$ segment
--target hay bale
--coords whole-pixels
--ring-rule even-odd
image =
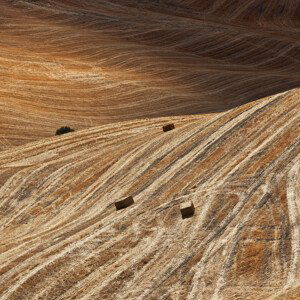
[[[168,125],[163,126],[163,131],[165,132],[175,129],[175,125],[172,123],[170,124],[166,124]]]
[[[195,209],[194,205],[192,201],[188,201],[186,202],[185,202],[180,205],[180,209],[181,213],[183,219],[191,217],[194,215]]]
[[[118,210],[126,208],[134,203],[134,201],[132,196],[130,196],[126,198],[121,200],[115,201],[115,205],[117,211]]]
[[[67,126],[63,127],[62,127],[56,130],[56,135],[60,135],[65,134],[70,132],[74,132],[74,129],[71,128]]]

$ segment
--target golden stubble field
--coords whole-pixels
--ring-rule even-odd
[[[243,0],[185,1],[164,0],[156,1],[133,1],[63,0],[16,1],[2,0],[1,4],[0,27],[0,80],[0,101],[1,109],[0,120],[1,148],[4,149],[53,135],[57,127],[68,125],[80,129],[116,122],[154,117],[220,112],[257,99],[298,87],[300,83],[299,42],[300,4],[294,0],[286,1],[270,0],[267,5],[261,5],[259,0],[250,0],[245,4]]]
[[[300,299],[300,141],[299,4],[295,1],[269,1],[267,6],[260,6],[257,1],[130,1],[1,1],[0,35],[0,141],[0,299],[268,299]],[[182,220],[180,213],[180,205],[187,201],[194,201],[195,216]],[[114,201],[133,195],[135,204],[123,210],[115,211]],[[55,129],[67,124],[77,131],[55,138]],[[162,126],[174,122],[175,130],[163,133]]]

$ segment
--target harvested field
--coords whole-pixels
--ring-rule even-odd
[[[164,0],[157,1],[137,0],[124,1],[116,0],[105,1],[93,0],[56,0],[22,1],[2,0],[0,6],[1,10],[0,25],[0,76],[1,80],[0,97],[1,112],[0,119],[0,147],[4,149],[54,135],[57,128],[68,126],[77,130],[115,122],[153,117],[220,112],[260,98],[298,87],[300,83],[299,44],[300,2],[295,0],[269,0],[267,6],[260,6],[261,0],[249,0],[246,5],[243,0],[186,1]]]
[[[246,299],[300,299],[300,93],[299,42],[300,4],[294,0],[270,0],[266,6],[257,0],[169,1],[66,0],[14,1],[2,0],[0,13],[0,107],[0,300],[73,299],[163,299],[167,300]],[[66,125],[76,131],[56,136],[56,130]],[[188,218],[181,214],[180,207],[190,207]],[[169,124],[173,125],[165,133],[163,127]]]
[[[0,252],[0,299],[206,299],[222,296],[226,299],[264,299],[270,296],[299,290],[300,277],[299,238],[300,139],[299,90],[293,90],[222,113],[182,118],[170,118],[177,127],[167,134],[162,132],[161,125],[166,122],[165,118],[106,125],[17,147],[0,153],[1,173],[1,190],[0,223],[2,235]],[[179,205],[186,201],[193,201],[196,210],[193,217],[182,220]],[[115,211],[114,201],[133,194],[136,203],[124,210]]]

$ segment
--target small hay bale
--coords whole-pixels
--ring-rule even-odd
[[[172,123],[170,124],[166,124],[168,125],[163,126],[163,131],[165,132],[175,129],[175,125]]]
[[[118,210],[123,209],[128,207],[134,203],[133,197],[131,196],[130,196],[126,198],[121,200],[115,201],[115,206],[117,211]]]
[[[62,127],[56,130],[56,135],[60,135],[65,134],[70,132],[74,132],[74,129],[71,128],[67,126],[63,127]]]
[[[192,201],[188,201],[186,202],[185,202],[180,205],[180,209],[181,213],[183,219],[191,217],[194,215],[195,209],[194,205]]]

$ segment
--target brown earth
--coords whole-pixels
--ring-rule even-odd
[[[0,42],[0,102],[1,106],[0,125],[2,147],[0,157],[0,299],[205,299],[300,299],[300,99],[299,46],[299,5],[297,1],[268,1],[268,6],[260,6],[258,1],[112,1],[75,0],[53,1],[3,1],[1,3]],[[180,203],[193,200],[196,215],[183,221],[180,214]],[[134,196],[135,204],[123,210],[115,211],[114,201],[130,195]],[[63,125],[74,127],[76,132],[54,138],[55,129]],[[175,130],[162,132],[162,126],[174,122]]]

